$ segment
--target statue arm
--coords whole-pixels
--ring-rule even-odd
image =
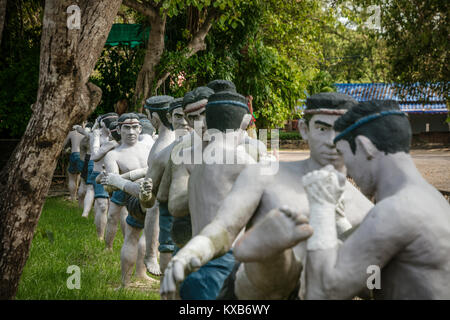
[[[141,184],[139,197],[141,206],[144,208],[149,208],[153,207],[156,201],[157,196],[161,180],[164,173],[165,163],[161,163],[156,158],[148,168],[145,178],[145,183]]]
[[[164,173],[165,165],[166,167],[166,162],[162,162],[158,160],[160,159],[155,159],[152,164],[147,173],[146,177],[151,179],[153,183],[153,187],[152,192],[156,198],[161,180]]]
[[[195,243],[199,242],[201,238],[207,240],[208,245],[201,246],[207,248],[207,252],[199,254],[198,257],[203,265],[209,261],[206,257],[212,258],[220,256],[224,254],[231,249],[233,243],[240,231],[244,228],[255,212],[259,204],[263,191],[262,183],[255,181],[256,177],[253,168],[248,168],[243,170],[235,182],[230,192],[224,200],[212,222],[206,226],[198,235],[199,239],[185,245],[182,250],[190,248],[199,253],[202,252],[195,250]]]
[[[63,150],[64,148],[68,143],[70,139],[71,135],[70,131],[69,133],[65,139],[63,143]]]
[[[368,213],[375,205],[357,189],[350,182],[346,181],[345,191],[343,195],[343,200],[345,208],[345,215],[348,220],[351,224],[353,228],[358,227],[362,222]]]
[[[168,195],[172,177],[171,170],[171,166],[170,159],[169,161],[166,165],[159,186],[156,198],[159,202],[168,202]]]
[[[89,133],[86,129],[79,125],[75,125],[73,128],[79,133],[87,137],[89,137]]]
[[[94,143],[95,150],[91,152],[91,160],[95,161],[99,161],[100,160],[111,150],[119,145],[116,141],[109,141],[101,146],[102,147],[99,147],[100,143],[100,139],[98,137],[98,144]],[[94,139],[97,140],[97,138]]]
[[[119,174],[119,168],[116,162],[112,153],[107,153],[104,161],[106,174],[101,173],[97,178],[101,184],[106,185],[112,186],[121,190],[135,197],[139,197],[140,185],[139,183],[130,181],[122,178]]]
[[[148,167],[144,167],[146,168],[141,168],[133,170],[130,171],[121,175],[122,178],[133,181],[140,179],[145,177],[148,169]]]
[[[118,174],[120,173],[119,168],[119,167],[116,161],[113,153],[107,153],[104,159],[105,171],[108,173],[113,173]]]
[[[236,181],[232,189],[228,195],[224,200],[214,220],[203,229],[200,234],[194,237],[173,257],[166,270],[164,279],[160,290],[163,298],[167,298],[175,294],[177,285],[183,281],[186,276],[211,260],[226,253],[231,247],[233,242],[239,233],[245,226],[253,215],[259,204],[263,192],[262,183],[255,182],[256,177],[253,171],[246,169],[243,170]]]
[[[177,217],[181,217],[185,216],[189,214],[189,208],[188,185],[190,175],[185,165],[172,166],[172,177],[170,187],[168,193],[168,201],[169,211],[173,216]]]
[[[91,159],[93,159],[93,157],[96,153],[100,147],[100,134],[99,130],[94,130],[90,132],[89,136],[89,140],[91,155]]]
[[[380,203],[370,211],[363,223],[350,235],[348,239],[339,246],[319,248],[311,248],[309,241],[312,237],[307,242],[306,284],[306,299],[350,299],[367,289],[367,280],[375,272],[373,268],[382,269],[408,242],[412,241],[410,229],[398,217],[398,213],[394,212],[392,206]],[[334,212],[329,212],[328,216],[330,225],[334,224],[335,217]],[[321,228],[314,228],[314,236],[320,236]],[[314,208],[311,208],[310,217],[310,224],[312,217]]]
[[[247,153],[251,155],[253,159],[257,162],[259,162],[262,157],[267,156],[267,148],[262,141],[255,139],[250,138],[247,135],[244,141],[245,148],[247,151]]]

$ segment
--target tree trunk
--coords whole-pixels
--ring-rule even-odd
[[[1,46],[2,35],[5,21],[6,15],[6,8],[7,0],[0,0],[0,44]]]
[[[165,72],[158,79],[156,71],[164,51],[164,38],[166,19],[166,14],[160,15],[159,7],[154,3],[143,4],[134,0],[124,0],[124,4],[147,16],[150,22],[151,28],[143,65],[138,75],[134,93],[132,109],[141,112],[146,99],[152,95],[156,94],[157,90],[167,78],[171,72]],[[208,8],[208,13],[202,25],[198,28],[199,21],[195,21],[195,27],[196,31],[191,40],[187,45],[188,49],[186,56],[188,58],[200,51],[206,49],[205,38],[214,22],[218,16],[218,12],[213,8]],[[195,17],[200,20],[200,14]]]
[[[192,38],[187,45],[188,50],[185,56],[187,58],[189,58],[198,52],[206,49],[205,39],[208,33],[218,16],[218,12],[212,8],[210,8],[208,14],[200,28],[198,28],[199,22],[198,20],[196,23],[190,21],[191,26],[196,29],[196,30]],[[170,75],[170,72],[166,72],[158,79],[156,79],[156,84],[154,87],[155,92],[164,82]],[[196,18],[200,21],[200,16],[197,14]]]
[[[162,16],[156,14],[149,18],[151,27],[145,56],[143,65],[138,75],[135,90],[133,101],[133,109],[138,110],[141,112],[146,99],[155,92],[154,85],[156,74],[156,67],[160,62],[164,49],[164,39],[166,19],[166,15]]]
[[[66,9],[75,2],[71,0],[46,0],[41,41],[39,87],[36,101],[32,106],[33,113],[21,141],[0,174],[0,299],[13,299],[16,294],[21,274],[27,259],[30,246],[52,178],[62,146],[63,141],[73,124],[78,123],[87,118],[101,100],[101,89],[87,82],[105,43],[115,17],[122,1],[118,0],[81,0],[75,1],[81,10],[81,29],[68,30],[67,19],[71,14],[66,13]]]

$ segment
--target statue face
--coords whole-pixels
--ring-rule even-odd
[[[159,128],[161,121],[159,117],[158,113],[154,112],[152,112],[146,109],[146,112],[150,121],[152,125],[155,129]]]
[[[376,170],[374,171],[373,161],[367,159],[367,154],[363,152],[362,148],[356,144],[356,148],[355,153],[352,152],[349,142],[342,139],[337,141],[336,148],[343,158],[347,171],[348,175],[353,179],[361,190],[362,193],[369,197],[373,196],[375,192],[374,173],[376,174]]]
[[[151,125],[152,123],[153,128],[158,129],[161,124],[161,119],[159,118],[159,114],[155,112],[150,112],[148,117],[150,121]]]
[[[201,109],[185,114],[185,118],[189,126],[195,130],[198,135],[202,137],[207,128],[206,127],[206,117],[205,108],[201,108]]]
[[[334,123],[339,116],[337,115],[316,114],[312,117],[306,130],[306,134],[309,145],[311,158],[323,166],[330,164],[336,168],[340,168],[344,166],[343,158],[338,152],[333,142],[333,140],[336,134],[333,128]]]
[[[172,119],[171,123],[174,130],[189,130],[190,128],[188,125],[188,124],[184,117],[184,113],[182,107],[178,107],[180,108],[173,109],[171,117]]]
[[[142,128],[138,120],[139,119],[126,119],[122,124],[120,128],[121,140],[122,142],[127,144],[129,145],[133,145],[137,143],[140,133],[142,130]]]

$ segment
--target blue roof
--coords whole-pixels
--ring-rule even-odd
[[[351,96],[358,101],[379,100],[394,100],[398,102],[402,111],[409,113],[447,113],[448,111],[445,100],[442,94],[434,92],[430,87],[420,93],[412,93],[413,90],[409,90],[397,84],[373,83],[361,83],[357,84],[349,83],[336,83],[335,85],[337,92],[350,95]]]

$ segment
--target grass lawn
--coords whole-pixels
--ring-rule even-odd
[[[104,243],[97,239],[94,221],[93,209],[88,220],[81,217],[82,209],[60,197],[47,199],[33,239],[28,259],[22,275],[16,299],[132,299],[159,300],[159,281],[148,283],[137,282],[132,278],[133,283],[131,288],[115,290],[120,284],[121,275],[120,260],[120,251],[123,241],[123,236],[119,228],[115,238],[113,251],[106,251]],[[80,289],[67,289],[67,279],[73,274],[67,273],[67,268],[72,265],[79,266],[81,273]]]

